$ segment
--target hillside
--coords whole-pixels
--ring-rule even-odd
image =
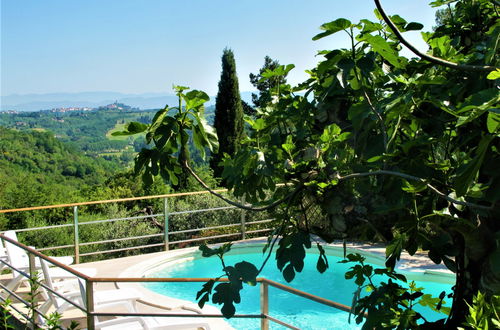
[[[116,130],[122,130],[125,123],[132,121],[149,123],[156,111],[146,111],[132,110],[120,111],[101,109],[102,110],[55,112],[45,111],[26,113],[0,113],[0,209],[54,204],[99,198],[111,198],[111,196],[100,196],[88,195],[92,191],[97,192],[106,180],[111,180],[116,174],[128,171],[135,155],[145,144],[144,136],[124,137],[113,137],[110,133]],[[206,109],[207,118],[213,120],[213,105]],[[193,152],[192,157],[194,161],[202,163],[197,152]]]
[[[0,125],[9,128],[14,128],[18,130],[35,129],[53,132],[58,139],[64,142],[70,142],[77,148],[88,154],[97,155],[108,152],[115,152],[123,150],[129,145],[129,141],[114,141],[106,138],[106,133],[120,122],[136,121],[147,122],[151,119],[155,111],[144,111],[134,110],[124,111],[102,110],[93,110],[91,111],[77,111],[55,112],[45,111],[26,113],[0,113]]]
[[[51,131],[61,141],[70,143],[88,155],[97,156],[102,156],[108,159],[112,159],[125,165],[131,160],[131,154],[138,151],[143,147],[145,142],[143,137],[112,137],[109,132],[119,129],[123,129],[123,125],[131,121],[138,121],[146,124],[150,122],[157,110],[147,110],[143,111],[134,109],[119,110],[101,107],[97,109],[88,111],[45,111],[12,113],[0,112],[0,126],[21,130],[30,130]],[[214,106],[209,106],[206,110],[207,120],[213,121]]]
[[[54,138],[53,133],[32,131],[18,131],[5,128],[0,126],[0,208],[3,209],[74,201],[80,196],[79,192],[89,187],[99,185],[120,169],[119,164],[100,158],[94,158],[81,153],[78,149]]]

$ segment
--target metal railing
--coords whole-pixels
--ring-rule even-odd
[[[54,251],[64,249],[71,249],[76,263],[80,263],[82,257],[107,254],[149,248],[161,248],[167,251],[174,245],[204,241],[209,241],[225,239],[245,239],[250,235],[263,234],[272,230],[267,227],[263,228],[272,222],[273,218],[267,218],[255,220],[249,219],[248,211],[240,210],[239,221],[227,224],[193,228],[181,230],[169,230],[170,225],[175,222],[176,217],[201,213],[225,212],[237,208],[233,206],[222,206],[199,209],[185,210],[171,210],[168,202],[174,199],[188,196],[209,195],[207,191],[179,193],[108,200],[94,201],[12,209],[0,210],[0,214],[37,211],[51,209],[71,208],[72,212],[72,223],[61,224],[28,228],[14,229],[15,233],[24,233],[55,229],[56,228],[72,228],[72,244],[40,247],[38,251]],[[162,218],[163,231],[157,233],[84,242],[80,240],[82,227],[92,225],[152,219]],[[158,199],[163,200],[161,213],[85,221],[81,221],[80,208],[85,207],[106,204],[151,200]],[[100,249],[103,244],[150,239],[160,239],[161,242],[110,249]],[[172,238],[183,234],[190,234],[201,233],[211,230],[216,233],[193,238],[172,240]],[[82,252],[81,247],[98,247],[96,251]],[[219,189],[217,193],[226,193],[227,189]],[[225,232],[226,229],[236,229],[236,231]]]
[[[67,302],[84,313],[88,329],[95,329],[95,318],[101,316],[124,317],[178,317],[201,318],[223,318],[222,314],[195,314],[173,313],[134,313],[96,312],[94,303],[95,283],[143,282],[207,282],[211,278],[112,278],[90,277],[47,256],[36,250],[0,234],[0,238],[4,244],[13,244],[22,249],[27,253],[30,262],[29,273],[24,272],[14,267],[7,261],[0,259],[0,262],[12,270],[13,274],[17,272],[41,287]],[[276,323],[291,329],[299,329],[292,325],[271,316],[269,309],[269,290],[270,286],[342,311],[350,312],[350,307],[290,287],[264,278],[258,278],[257,281],[260,285],[260,314],[235,314],[233,318],[247,318],[260,319],[261,329],[269,330],[269,321]],[[52,289],[38,278],[35,258],[43,259],[51,264],[72,274],[85,282],[85,296],[83,300],[85,306],[81,306],[58,292]],[[32,303],[24,299],[13,290],[0,283],[1,291],[0,300],[6,302],[7,296],[11,296],[24,305],[26,309],[33,311],[33,318],[14,306],[10,306],[31,324],[33,329],[37,327],[40,319],[48,317]],[[219,279],[219,281],[227,281],[227,279]]]

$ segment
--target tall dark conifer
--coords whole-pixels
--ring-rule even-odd
[[[243,134],[243,110],[240,96],[238,80],[236,70],[236,66],[232,50],[226,48],[223,52],[222,59],[222,71],[220,80],[218,86],[218,93],[216,99],[216,104],[214,125],[217,131],[219,143],[219,149],[217,154],[213,154],[209,164],[213,170],[216,177],[220,177],[222,173],[222,168],[218,166],[225,153],[232,155],[238,150],[238,146]]]

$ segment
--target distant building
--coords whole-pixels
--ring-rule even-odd
[[[98,110],[133,110],[136,108],[133,108],[130,106],[124,104],[117,101],[114,102],[114,103],[99,107]]]
[[[88,107],[68,107],[64,108],[54,108],[48,111],[51,112],[58,113],[62,112],[62,113],[66,112],[85,111],[89,111],[94,110],[94,108]]]

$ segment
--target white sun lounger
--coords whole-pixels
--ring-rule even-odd
[[[9,242],[5,241],[5,246],[8,258],[11,264],[15,263],[20,266],[25,267],[29,267],[29,258],[27,254],[24,250],[17,246]],[[53,259],[63,264],[68,265],[73,264],[73,257],[69,256],[65,256],[61,257],[50,257]],[[5,231],[4,236],[13,240],[18,241],[17,235],[15,231]],[[35,265],[39,268],[40,264]]]
[[[202,328],[206,330],[210,330],[209,324],[204,321],[180,317],[119,317],[111,320],[101,321],[96,317],[95,320],[95,329],[108,330],[126,330],[143,329],[158,330],[163,329],[167,330],[184,329],[195,329]],[[105,311],[109,312],[110,309],[121,308],[131,313],[138,313],[136,302],[141,298],[141,294],[136,290],[132,288],[98,291],[94,291],[93,297],[94,303],[94,312]],[[48,286],[58,291],[64,292],[64,297],[78,304],[82,307],[86,307],[86,289],[84,281],[82,279],[74,277],[73,280],[58,282],[55,285],[61,285],[58,290],[54,286],[53,282],[51,287],[48,282]],[[66,309],[75,307],[63,299],[52,294],[53,304],[56,308],[56,312],[62,312]],[[186,310],[174,311],[174,313],[195,314],[195,312]],[[47,272],[48,270],[45,260],[41,260],[43,272]],[[63,291],[75,288],[75,281],[78,285],[79,291]],[[63,285],[70,281],[73,281],[67,287]],[[46,278],[50,279],[50,274],[46,274]]]
[[[166,330],[189,329],[195,329],[202,328],[206,330],[211,330],[210,325],[205,321],[200,320],[196,318],[172,317],[121,317],[114,319],[105,321],[95,324],[95,330],[141,330],[145,329],[150,330]]]
[[[19,247],[7,241],[4,241],[6,253],[7,253],[7,262],[12,266],[22,272],[30,273],[29,258],[25,251]],[[12,270],[13,279],[7,283],[6,288],[9,290],[13,291],[17,290],[20,285],[28,280],[24,275],[15,270]],[[50,271],[53,279],[57,278],[62,279],[72,275],[60,268],[51,268]],[[73,257],[50,257],[64,264],[71,264],[73,261]],[[96,270],[90,268],[88,269],[83,269],[77,270],[88,276],[92,276],[96,274]],[[17,241],[17,234],[13,231],[8,231],[3,234],[7,237]],[[35,258],[35,270],[40,270],[41,264],[39,258]]]
[[[3,268],[7,267],[4,262],[6,262],[7,264],[9,259],[8,258],[6,250],[3,243],[3,240],[0,240],[0,260],[3,261],[3,262],[0,262],[0,272]]]
[[[49,269],[48,264],[45,260],[40,260],[46,284],[48,287],[75,304],[85,308],[86,304],[85,297],[86,299],[85,286],[81,279],[71,274],[61,281],[54,281],[51,270]],[[95,291],[93,296],[94,300],[94,309],[121,306],[125,308],[128,312],[136,312],[136,302],[141,296],[137,290],[131,289],[117,289],[115,290]],[[45,313],[52,305],[59,314],[69,309],[76,308],[75,306],[52,292],[48,291],[49,300],[40,308]]]

